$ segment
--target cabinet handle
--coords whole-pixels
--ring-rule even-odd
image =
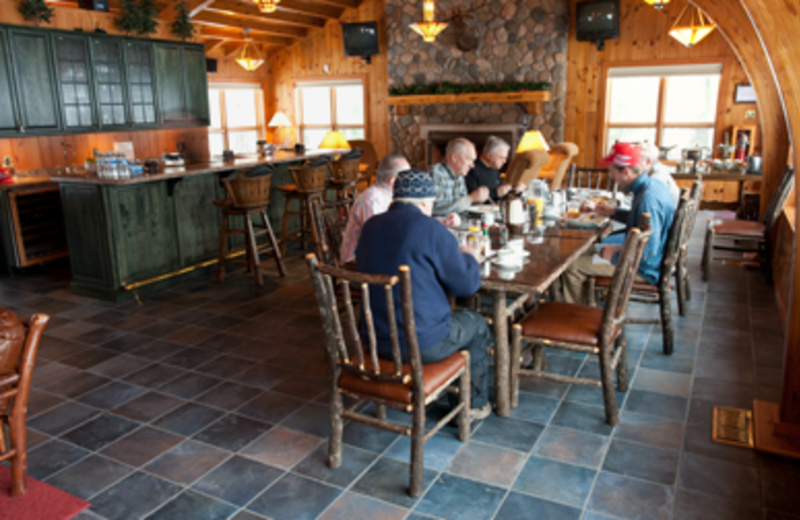
[[[23,124],[22,120],[19,120],[18,123],[18,129],[20,133],[25,133],[26,131],[24,124]]]

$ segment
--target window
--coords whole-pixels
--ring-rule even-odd
[[[209,147],[211,156],[220,156],[224,150],[232,150],[236,153],[257,153],[257,140],[264,139],[263,94],[260,85],[254,84],[233,85],[211,84],[209,88],[210,125],[209,130]]]
[[[301,142],[310,148],[317,148],[328,131],[335,129],[341,131],[347,139],[365,139],[365,127],[364,90],[361,80],[343,80],[327,82],[300,82],[296,84],[297,123],[299,128]]]
[[[679,160],[681,149],[698,146],[713,149],[716,113],[721,69],[721,64],[703,64],[679,66],[610,68],[608,76],[605,142],[607,150],[615,141],[637,142],[646,140],[662,147],[673,147],[666,156],[670,160]]]

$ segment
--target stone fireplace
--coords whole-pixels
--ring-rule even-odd
[[[419,139],[425,143],[425,168],[429,170],[430,166],[442,160],[448,142],[457,137],[465,137],[475,144],[479,156],[485,143],[490,134],[501,138],[510,144],[512,148],[509,159],[513,156],[514,149],[521,136],[522,126],[513,124],[477,125],[440,125],[421,125]]]
[[[551,144],[563,141],[564,109],[567,61],[568,3],[561,0],[508,0],[484,2],[480,0],[437,0],[436,5],[437,20],[444,21],[460,16],[461,23],[453,23],[432,43],[426,43],[407,27],[422,18],[422,0],[386,0],[389,87],[448,82],[459,84],[499,84],[507,82],[550,82],[552,100],[543,104],[541,113],[529,114],[523,105],[516,103],[450,104],[411,105],[405,114],[399,115],[396,110],[390,110],[391,151],[405,155],[414,167],[425,168],[443,152],[441,144],[429,144],[430,130],[426,134],[424,128],[459,125],[451,131],[456,132],[474,127],[498,125],[517,129],[517,134],[508,139],[514,149],[523,129],[539,129]],[[472,50],[463,51],[465,36],[475,44]],[[474,135],[479,153],[486,136]],[[449,129],[440,130],[447,136],[456,137]],[[438,135],[434,134],[434,141],[446,140]]]

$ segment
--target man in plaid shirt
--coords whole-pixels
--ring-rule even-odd
[[[489,190],[484,186],[479,187],[471,193],[468,194],[464,178],[471,169],[477,156],[474,144],[465,138],[456,138],[448,143],[443,161],[434,165],[430,171],[435,185],[436,195],[433,211],[434,216],[443,217],[453,212],[458,213],[465,211],[470,205],[485,202],[489,196]]]

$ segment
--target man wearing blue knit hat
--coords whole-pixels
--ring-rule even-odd
[[[493,342],[492,334],[482,316],[474,311],[451,312],[448,296],[469,297],[480,288],[481,278],[477,249],[459,245],[455,237],[442,223],[431,217],[436,194],[434,182],[426,171],[408,170],[399,173],[393,187],[393,201],[387,213],[374,216],[364,224],[356,251],[356,261],[360,272],[374,274],[395,274],[401,265],[408,265],[411,273],[414,313],[422,363],[430,363],[442,360],[457,351],[467,350],[470,356],[472,395],[472,419],[485,418],[492,410],[488,400],[488,348]],[[376,291],[371,296],[379,353],[391,359],[391,344],[384,297],[379,288],[370,288]],[[405,342],[401,313],[397,317],[401,346],[405,354]],[[400,294],[395,293],[395,307],[400,308]]]

